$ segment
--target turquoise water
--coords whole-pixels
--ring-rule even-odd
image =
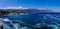
[[[16,15],[10,14],[12,15],[9,14],[5,16],[1,16],[4,28],[5,29],[59,29],[60,27],[59,28],[60,22],[59,18],[60,20],[60,14],[45,14],[36,13],[32,14],[26,14],[18,15],[20,14]],[[5,21],[7,20],[3,21],[5,19],[9,20],[10,21]]]

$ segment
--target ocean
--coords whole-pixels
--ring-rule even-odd
[[[47,14],[43,13],[45,14],[37,13],[33,13],[31,14],[16,14],[18,15],[14,14],[8,14],[4,16],[0,16],[0,21],[4,29],[60,29],[60,14]]]

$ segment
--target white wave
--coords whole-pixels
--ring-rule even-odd
[[[10,21],[7,17],[6,19],[4,19],[2,20],[6,22]]]

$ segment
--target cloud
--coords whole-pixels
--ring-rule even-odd
[[[21,7],[23,6],[20,6],[16,7],[10,7],[0,8],[1,9],[28,9],[30,8]]]

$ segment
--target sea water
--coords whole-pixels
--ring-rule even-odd
[[[16,15],[12,14],[8,14],[4,16],[0,16],[1,19],[0,20],[4,27],[2,28],[7,29],[60,29],[60,14],[42,14],[38,13],[35,13],[31,14],[23,14],[19,15],[21,14]]]

